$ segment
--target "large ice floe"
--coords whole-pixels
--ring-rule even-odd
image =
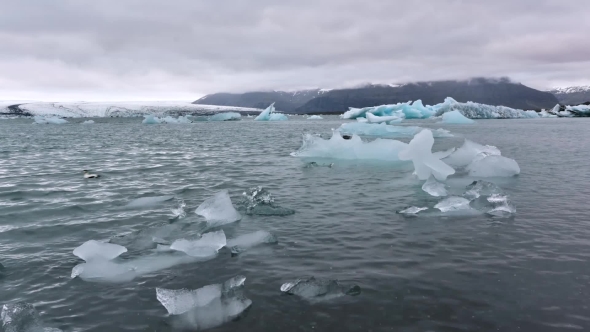
[[[169,315],[173,316],[173,322],[174,326],[182,329],[201,330],[212,328],[234,320],[238,317],[247,309],[251,306],[252,301],[244,296],[242,289],[246,278],[242,276],[237,276],[221,284],[216,284],[210,285],[194,290],[182,289],[176,290],[160,288],[156,288],[156,298],[166,309]]]
[[[216,225],[220,225],[235,222],[241,220],[241,215],[233,206],[228,190],[222,190],[206,200],[196,209],[195,213],[205,218],[208,223]]]
[[[355,296],[361,294],[361,288],[357,285],[342,285],[335,280],[310,277],[306,277],[285,283],[280,288],[281,292],[291,295],[295,295],[311,302],[319,302],[331,300],[343,296],[348,295]]]
[[[236,121],[241,120],[241,114],[236,112],[223,112],[211,116],[207,119],[210,121]]]
[[[254,120],[257,121],[284,121],[289,120],[287,116],[281,113],[275,113],[274,103],[267,108],[258,115]]]
[[[293,214],[296,212],[291,209],[282,207],[275,204],[275,199],[270,192],[261,186],[257,186],[250,189],[242,194],[242,200],[240,201],[238,206],[249,215],[266,215],[281,216]]]
[[[20,302],[12,304],[4,304],[0,313],[0,319],[2,322],[2,331],[9,332],[62,332],[59,328],[46,327],[37,311],[32,304]]]
[[[403,118],[410,119],[429,118],[435,116],[440,116],[448,112],[456,111],[465,117],[472,119],[490,119],[513,118],[536,118],[540,116],[534,111],[527,111],[501,106],[495,106],[471,102],[461,103],[448,96],[443,102],[435,105],[424,106],[420,100],[410,102],[370,107],[366,107],[361,109],[353,108],[341,115],[341,118],[346,119],[367,118],[368,121],[374,116],[382,117],[387,116],[399,116],[403,114]]]
[[[55,116],[34,116],[34,124],[63,124],[68,123],[68,121]]]
[[[115,283],[131,281],[139,276],[175,266],[181,264],[198,261],[198,260],[184,253],[177,252],[173,252],[165,254],[152,254],[133,259],[129,259],[125,260],[119,259],[119,255],[127,251],[125,247],[115,244],[107,243],[103,243],[93,240],[86,242],[74,250],[74,254],[86,262],[79,264],[72,269],[71,278],[78,277],[86,281]]]
[[[425,128],[414,126],[406,126],[390,125],[383,123],[373,123],[352,122],[343,124],[336,130],[343,134],[350,135],[355,135],[379,138],[395,138],[412,137],[424,129]],[[433,131],[433,136],[438,138],[447,137],[453,137],[453,135],[447,130],[440,128]]]

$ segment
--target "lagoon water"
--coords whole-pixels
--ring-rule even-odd
[[[590,151],[586,141],[590,120],[582,119],[480,120],[474,125],[448,125],[416,120],[404,122],[424,127],[449,129],[455,137],[436,138],[434,151],[461,145],[464,138],[495,146],[519,163],[522,173],[514,178],[490,179],[506,191],[517,209],[513,218],[499,218],[483,215],[455,216],[426,215],[409,218],[395,212],[408,206],[433,206],[440,200],[421,191],[422,182],[413,177],[411,164],[396,164],[334,161],[334,167],[310,167],[288,154],[300,148],[302,133],[319,133],[326,137],[344,121],[330,116],[314,122],[296,116],[285,122],[201,122],[184,125],[141,125],[141,119],[97,118],[92,125],[81,125],[82,119],[73,119],[65,125],[33,125],[30,119],[0,120],[0,264],[0,304],[26,302],[34,304],[46,325],[69,331],[173,331],[176,326],[156,297],[155,287],[193,289],[220,282],[242,273],[247,278],[244,291],[254,304],[240,319],[211,329],[215,331],[561,331],[590,329],[590,205]],[[229,238],[259,230],[271,231],[279,238],[279,244],[260,246],[233,258],[225,247],[216,258],[205,262],[192,262],[145,274],[131,281],[116,283],[96,283],[69,277],[73,267],[82,262],[71,251],[87,240],[112,240],[130,249],[120,259],[131,259],[152,253],[155,244],[140,235],[166,225],[182,225],[161,236],[180,237],[197,234],[199,218],[193,213],[198,205],[216,192],[227,188],[235,205],[244,190],[261,185],[273,193],[279,205],[296,210],[289,216],[243,216],[242,221],[221,227]],[[362,293],[315,304],[280,292],[283,283],[306,275],[360,285]],[[135,198],[173,194],[173,200],[138,208],[124,206]],[[473,178],[453,176],[446,182],[459,193]],[[188,216],[176,221],[172,212],[184,200]],[[81,176],[84,168],[103,175],[99,180],[86,180]]]

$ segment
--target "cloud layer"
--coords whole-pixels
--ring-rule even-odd
[[[588,39],[590,8],[585,1],[521,0],[478,1],[456,0],[409,1],[385,0],[358,1],[348,0],[253,0],[247,1],[171,0],[86,1],[4,0],[0,17],[0,99],[97,100],[195,99],[204,94],[221,91],[244,91],[256,89],[294,89],[314,87],[336,88],[365,82],[386,83],[444,79],[460,79],[478,76],[505,76],[537,88],[590,83],[590,50]]]

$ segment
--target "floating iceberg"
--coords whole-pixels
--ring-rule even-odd
[[[320,120],[324,118],[318,115],[312,115],[308,117],[307,120]]]
[[[270,215],[281,216],[293,214],[296,212],[291,209],[285,208],[275,205],[274,197],[267,190],[260,186],[251,189],[243,193],[243,199],[240,201],[239,206],[244,209],[246,214],[251,215]]]
[[[498,155],[488,155],[481,158],[477,158],[466,167],[466,169],[471,177],[509,177],[517,175],[520,173],[520,168],[518,164],[515,160]]]
[[[164,196],[144,197],[136,199],[130,202],[126,205],[126,207],[131,208],[148,208],[162,203],[171,200],[175,197],[170,195],[166,195]]]
[[[429,209],[426,207],[421,207],[412,206],[396,212],[400,214],[410,215],[414,215],[419,213],[420,212]]]
[[[437,180],[444,181],[450,175],[454,174],[455,170],[432,154],[431,150],[434,143],[434,139],[431,130],[426,129],[415,135],[406,148],[399,152],[399,159],[402,160],[412,161],[415,170],[414,173],[420,180],[427,180],[432,174]]]
[[[369,142],[363,142],[359,136],[353,135],[352,138],[347,140],[342,137],[338,131],[334,131],[332,136],[328,141],[314,135],[308,134],[303,135],[303,143],[301,147],[298,151],[291,153],[291,156],[298,157],[304,159],[314,158],[327,159],[356,160],[364,160],[396,162],[400,161],[397,154],[402,150],[407,148],[408,144],[395,140],[379,139]]]
[[[222,230],[215,232],[204,233],[201,238],[194,240],[181,239],[174,241],[170,247],[171,250],[181,251],[192,257],[203,258],[207,258],[216,256],[219,250],[226,245],[226,237],[224,232]]]
[[[82,124],[93,124],[96,122],[92,120],[87,120],[81,123]]]
[[[236,210],[233,205],[231,199],[227,190],[222,190],[206,200],[196,209],[196,214],[202,216],[210,223],[218,225],[230,223],[241,220],[241,216]]]
[[[438,197],[447,196],[447,191],[444,184],[437,181],[432,177],[433,176],[429,177],[427,181],[423,184],[422,189],[424,191],[432,196]]]
[[[34,116],[34,123],[39,124],[64,124],[69,122],[64,119],[61,119],[57,117],[53,116]]]
[[[369,118],[373,115],[382,117],[385,116],[403,115],[406,119],[425,118],[429,118],[435,116],[441,116],[447,112],[458,111],[467,118],[472,119],[488,119],[511,118],[535,118],[539,115],[533,111],[525,111],[502,106],[495,106],[476,103],[472,102],[462,103],[458,102],[452,98],[448,97],[443,102],[432,106],[424,106],[421,100],[410,102],[361,108],[351,108],[340,116],[344,119]]]
[[[279,242],[276,236],[269,232],[260,230],[252,233],[242,235],[227,241],[227,246],[230,247],[232,255],[236,255],[248,249],[256,246],[262,244],[275,244]]]
[[[366,113],[366,118],[369,123],[381,123],[393,121],[394,122],[399,122],[404,119],[402,118],[404,117],[395,115],[391,116],[378,116],[371,113]]]
[[[467,118],[457,110],[452,110],[454,111],[447,112],[442,115],[442,122],[448,124],[472,124],[476,122],[472,120]]]
[[[212,328],[218,326],[235,319],[247,309],[251,306],[252,302],[242,294],[241,289],[246,278],[242,276],[237,276],[227,281],[223,284],[218,284],[210,285],[194,290],[180,289],[182,290],[173,290],[160,288],[156,288],[156,296],[158,300],[166,309],[170,315],[175,315],[181,328],[195,330],[202,330]]]
[[[308,278],[301,278],[294,281],[285,283],[281,286],[280,290],[284,293],[291,295],[296,295],[310,301],[315,302],[328,300],[347,295],[355,296],[361,293],[361,288],[357,285],[344,286],[339,284],[336,280],[324,279],[317,279],[313,277]]]
[[[424,129],[425,128],[414,126],[400,126],[388,125],[384,123],[376,124],[357,122],[343,123],[337,130],[342,134],[384,138],[389,138],[412,137]],[[451,133],[444,129],[440,128],[433,131],[434,137],[454,137]]]
[[[571,106],[566,106],[566,111],[567,111],[581,117],[586,117],[590,116],[590,105],[585,105],[581,104],[583,105]]]
[[[236,112],[225,112],[221,113],[218,113],[209,117],[209,121],[234,121],[241,120],[241,114]]]
[[[12,304],[4,304],[0,313],[0,319],[2,322],[2,330],[6,332],[61,332],[62,330],[56,328],[44,327],[44,325],[39,314],[32,304],[20,302]]]
[[[144,118],[145,119],[141,122],[144,124],[157,124],[161,123],[161,119],[153,115],[145,115]]]
[[[172,116],[167,116],[158,120],[162,123],[171,124],[189,124],[193,122],[186,116],[179,116],[178,118],[170,117]]]
[[[462,197],[455,196],[451,196],[441,201],[434,206],[434,208],[438,209],[442,212],[451,212],[463,210],[469,210],[471,209],[470,205],[470,201]]]
[[[111,260],[128,251],[125,247],[115,244],[100,242],[93,240],[89,240],[80,246],[74,249],[73,254],[87,262],[95,260]]]
[[[284,121],[288,120],[288,117],[283,114],[279,113],[273,113],[275,112],[274,103],[267,108],[258,115],[254,120],[257,121]]]
[[[500,150],[494,146],[487,145],[483,145],[473,142],[469,140],[465,140],[464,144],[449,156],[443,159],[446,163],[452,166],[460,167],[464,167],[468,165],[473,161],[479,156],[501,155]]]

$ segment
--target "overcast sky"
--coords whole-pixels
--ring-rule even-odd
[[[526,85],[541,89],[559,86],[590,84],[590,6],[587,0],[463,0],[402,1],[392,0],[249,0],[99,0],[2,0],[0,11],[0,99],[53,100],[194,100],[205,94],[224,91],[239,92],[261,89],[339,88],[366,82],[389,83],[447,79],[463,79],[476,76],[509,77]]]

